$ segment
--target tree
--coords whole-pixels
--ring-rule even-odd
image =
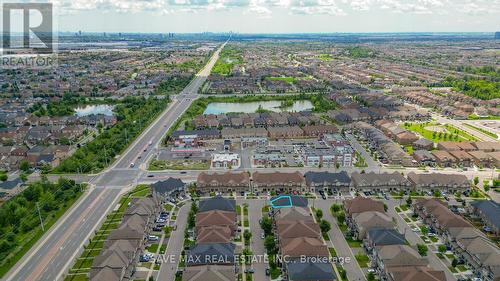
[[[319,224],[320,228],[323,233],[327,233],[331,228],[331,226],[329,222],[325,220],[321,220]]]
[[[417,244],[418,253],[422,256],[426,256],[428,251],[428,247],[425,245],[421,244]]]
[[[245,230],[244,232],[244,236],[243,234],[245,241],[246,244],[246,241],[250,241],[251,237],[252,237],[252,233],[248,230]]]
[[[411,206],[412,202],[412,200],[411,195],[409,196],[408,197],[406,201],[407,205],[410,206]]]
[[[261,227],[264,231],[265,235],[271,235],[272,231],[272,220],[268,217],[263,217],[261,221]]]
[[[264,245],[268,253],[275,253],[276,245],[276,243],[273,235],[269,235],[265,237]]]
[[[429,232],[429,231],[428,227],[424,225],[425,226],[421,226],[420,228],[421,232],[423,235],[427,235]]]
[[[333,204],[331,207],[331,209],[332,213],[336,213],[340,211],[341,210],[341,206],[338,204]]]
[[[198,212],[198,208],[196,202],[193,202],[191,206],[190,213],[189,211],[188,218],[188,228],[193,228],[195,225],[196,213]]]
[[[452,261],[452,267],[456,267],[458,265],[458,261],[455,257]]]
[[[25,172],[26,172],[30,169],[30,165],[28,161],[26,160],[22,160],[20,163],[20,169]]]
[[[321,209],[317,209],[315,212],[316,216],[316,218],[318,221],[322,219],[323,215],[323,213]]]
[[[385,213],[386,211],[387,213],[388,208],[387,204],[384,203],[383,205]]]
[[[367,274],[367,280],[370,281],[374,281],[376,280],[375,277],[374,273],[370,272]]]
[[[7,181],[8,179],[8,175],[4,172],[0,172],[0,181]]]
[[[343,225],[345,222],[345,216],[344,212],[339,212],[337,215],[337,221],[339,225]]]
[[[475,176],[473,180],[474,184],[475,185],[477,186],[479,182],[479,179],[476,175],[476,178]]]
[[[439,245],[438,247],[438,251],[441,253],[445,253],[447,249],[445,245]]]

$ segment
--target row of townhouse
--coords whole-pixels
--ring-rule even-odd
[[[276,263],[282,267],[282,274],[288,280],[292,281],[321,280],[325,281],[336,280],[336,276],[329,260],[329,251],[322,237],[320,228],[309,211],[307,199],[299,196],[291,196],[290,200],[292,203],[293,207],[285,208],[273,208],[270,214],[273,221],[273,229],[279,250],[278,255],[283,258]],[[279,198],[273,198],[273,206],[280,206]],[[284,206],[288,206],[290,202],[283,202]],[[314,257],[314,260],[307,258]]]
[[[428,261],[419,255],[417,251],[409,245],[404,236],[396,230],[395,225],[391,217],[386,214],[383,203],[369,198],[358,197],[344,201],[344,209],[346,216],[346,222],[349,228],[349,235],[363,241],[363,245],[370,258],[372,266],[376,269],[381,280],[394,281],[407,281],[440,280],[445,281],[446,277],[443,271],[439,271],[430,267]]]
[[[347,124],[352,122],[365,121],[373,121],[390,118],[390,119],[403,120],[417,120],[428,119],[429,115],[427,112],[419,111],[413,107],[407,106],[397,106],[392,108],[388,108],[379,106],[361,107],[355,104],[355,108],[347,108],[339,110],[334,110],[327,113],[329,117],[339,123],[343,124]]]
[[[451,167],[455,166],[468,167],[476,166],[481,167],[500,167],[500,143],[496,142],[453,142],[445,141],[437,144],[437,150],[431,152],[431,156],[427,156],[427,160],[433,162],[438,165],[444,167]]]
[[[301,112],[283,112],[279,113],[275,112],[255,113],[223,114],[213,115],[214,114],[196,116],[193,121],[195,128],[199,129],[224,127],[225,128],[259,128],[292,126],[303,125],[321,124],[323,121],[317,116],[308,111],[303,111]]]
[[[183,272],[182,277],[182,281],[207,281],[236,280],[236,275],[238,271],[238,263],[235,253],[237,250],[235,245],[231,242],[238,233],[238,226],[236,210],[236,203],[234,199],[227,199],[220,196],[199,201],[198,212],[195,218],[195,227],[194,231],[196,244],[188,249],[186,253],[186,267]]]
[[[142,252],[143,252],[148,241],[148,236],[154,224],[155,219],[161,208],[159,202],[153,197],[148,197],[144,198],[135,198],[131,201],[129,206],[124,212],[122,220],[118,228],[110,233],[107,238],[99,255],[94,258],[89,274],[89,279],[97,281],[107,280],[106,281],[130,280],[134,274],[136,265]]]
[[[339,192],[360,191],[373,191],[377,192],[386,191],[412,190],[421,191],[444,191],[451,193],[458,191],[462,192],[470,189],[471,183],[464,174],[443,174],[439,173],[419,174],[410,171],[407,178],[398,172],[388,173],[379,173],[371,172],[367,173],[353,172],[350,177],[347,172],[343,171],[337,173],[325,172],[308,172],[304,175],[298,172],[275,172],[269,173],[255,172],[251,175],[247,172],[208,173],[204,172],[200,173],[197,179],[197,191],[202,193],[217,192],[269,192],[273,191],[282,193],[326,191],[335,193]]]
[[[399,144],[395,143],[392,139],[387,136],[380,130],[365,122],[357,122],[349,125],[349,127],[358,138],[367,142],[368,148],[372,151],[377,154],[379,161],[385,164],[408,166],[416,166],[416,161],[404,151]]]
[[[490,240],[481,232],[471,224],[460,216],[453,213],[448,207],[446,203],[436,199],[419,199],[412,206],[413,212],[421,217],[425,223],[429,225],[431,229],[441,236],[445,244],[453,250],[458,257],[460,261],[465,263],[471,267],[476,277],[483,280],[492,281],[500,280],[500,250],[497,245]]]
[[[201,129],[186,131],[176,131],[172,133],[172,138],[173,142],[185,143],[189,141],[197,143],[201,143],[206,140],[225,138],[226,139],[240,139],[243,137],[252,137],[256,138],[261,137],[267,137],[273,139],[295,138],[312,137],[318,137],[327,134],[336,133],[339,129],[334,125],[310,125],[302,127],[296,126],[273,127],[265,128],[225,128],[221,130],[215,129]]]

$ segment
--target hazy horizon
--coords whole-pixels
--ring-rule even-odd
[[[101,32],[162,33],[168,32],[181,33],[221,32],[286,34],[293,33],[384,33],[445,32],[494,32],[500,30],[500,0],[282,0],[145,0],[141,1],[131,0],[53,0],[58,30],[65,31]]]

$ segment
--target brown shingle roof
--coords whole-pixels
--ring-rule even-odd
[[[226,226],[217,226],[213,226],[203,227],[199,229],[198,234],[196,239],[198,244],[207,243],[226,243],[230,242],[232,235],[232,231],[230,227]]]
[[[201,186],[247,186],[249,183],[249,176],[247,172],[237,173],[228,172],[224,173],[216,173],[210,174],[203,172],[199,174],[197,180],[197,184]]]
[[[383,213],[385,212],[383,203],[379,201],[376,201],[370,198],[366,198],[358,196],[356,198],[344,201],[344,209],[346,210],[347,214],[351,215],[351,216],[356,213],[360,213],[370,211],[377,211]]]
[[[291,257],[310,256],[328,257],[329,253],[328,249],[324,244],[322,240],[318,238],[303,237],[294,238],[284,239],[280,240],[280,246],[282,255]]]
[[[303,184],[305,181],[303,176],[300,172],[296,171],[291,173],[284,173],[280,172],[268,173],[257,172],[253,173],[252,177],[255,184],[262,185],[278,185],[291,183],[298,184]]]
[[[280,239],[290,238],[305,237],[320,237],[320,229],[318,225],[313,221],[306,221],[301,220],[297,221],[281,221],[277,223],[277,232]]]
[[[228,226],[233,232],[236,228],[235,224],[236,224],[236,212],[229,212],[217,210],[205,212],[196,214],[196,229],[198,234],[202,227],[208,227],[216,225],[217,226]]]
[[[407,267],[390,267],[388,270],[389,274],[393,276],[393,280],[404,281],[447,281],[446,276],[444,272],[440,271],[434,270],[426,266],[409,266]]]

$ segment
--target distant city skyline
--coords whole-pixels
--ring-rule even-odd
[[[59,31],[106,32],[174,32],[182,33],[205,32],[272,33],[295,33],[372,32],[494,32],[500,30],[500,0],[317,0],[145,0],[141,1],[131,0],[79,0],[75,1],[57,0],[55,4]]]

